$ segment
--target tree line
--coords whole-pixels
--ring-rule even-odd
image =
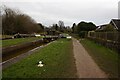
[[[95,24],[91,22],[85,22],[83,21],[81,22],[76,25],[76,23],[73,24],[72,29],[72,33],[77,34],[81,37],[84,38],[85,36],[88,32],[89,31],[95,30],[97,28]]]
[[[39,23],[39,25],[29,16],[20,12],[16,10],[10,9],[12,8],[4,7],[2,10],[2,34],[11,35],[18,33],[24,34],[28,34],[42,32],[43,30],[43,25]]]
[[[95,30],[96,29],[96,25],[91,22],[83,22],[83,21],[79,23],[78,22],[77,26],[75,22],[72,27],[68,26],[65,26],[63,21],[59,21],[58,24],[53,24],[52,26],[46,27],[44,26],[40,23],[35,22],[35,20],[34,20],[29,16],[25,14],[24,14],[19,11],[6,7],[5,6],[2,10],[2,34],[11,35],[13,35],[17,33],[23,34],[27,34],[38,33],[45,32],[46,29],[58,31],[62,33],[71,33],[78,34],[83,37],[86,34],[84,33],[92,30]]]
[[[48,27],[52,30],[58,31],[62,33],[66,33],[71,32],[71,30],[70,26],[65,26],[63,21],[58,21],[58,24],[53,24],[52,26]]]

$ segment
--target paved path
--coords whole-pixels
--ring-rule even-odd
[[[97,65],[91,57],[84,48],[79,42],[79,41],[73,38],[72,41],[73,39],[73,43],[74,55],[76,62],[75,60],[76,64],[77,72],[79,78],[107,78],[107,76]]]

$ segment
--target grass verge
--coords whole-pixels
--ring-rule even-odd
[[[115,52],[101,45],[94,43],[94,42],[87,39],[80,41],[85,48],[92,57],[102,70],[106,72],[107,75],[111,78],[117,78],[118,76],[118,54]]]
[[[33,54],[24,59],[17,63],[3,70],[3,78],[71,78],[76,77],[76,70],[74,60],[72,48],[72,40],[61,39],[54,42],[47,46],[39,50]],[[42,60],[44,65],[43,67],[37,67],[37,63],[41,60]]]
[[[2,44],[0,44],[1,45],[3,46],[1,47],[5,47],[14,45],[18,45],[19,44],[28,42],[40,39],[41,38],[35,37],[32,37],[28,38],[22,38],[12,39],[6,40],[2,40]]]

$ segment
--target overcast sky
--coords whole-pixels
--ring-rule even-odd
[[[2,1],[2,5],[6,5],[6,6],[11,8],[18,9],[23,13],[27,14],[33,18],[36,22],[39,22],[43,24],[44,25],[48,26],[53,24],[54,23],[58,23],[59,20],[65,21],[64,22],[66,26],[70,26],[75,22],[77,24],[81,21],[89,21],[93,22],[97,25],[105,24],[110,22],[111,19],[118,18],[118,3],[120,0],[0,0]]]

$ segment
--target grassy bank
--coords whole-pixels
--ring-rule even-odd
[[[109,49],[97,44],[92,41],[86,39],[81,41],[80,41],[85,48],[92,57],[102,70],[106,72],[106,73],[110,78],[114,78],[118,77],[118,54],[115,52]]]
[[[35,37],[32,37],[28,38],[22,38],[12,39],[6,40],[2,40],[2,47],[10,46],[14,45],[18,45],[19,44],[28,42],[40,39],[41,38]]]
[[[47,46],[39,50],[35,53],[31,55],[19,62],[9,67],[4,70],[3,71],[3,78],[64,78],[68,77],[66,78],[76,77],[76,71],[75,66],[74,59],[72,51],[72,40],[61,39],[54,42]],[[37,67],[37,63],[41,60],[42,60],[44,65],[43,67]]]

